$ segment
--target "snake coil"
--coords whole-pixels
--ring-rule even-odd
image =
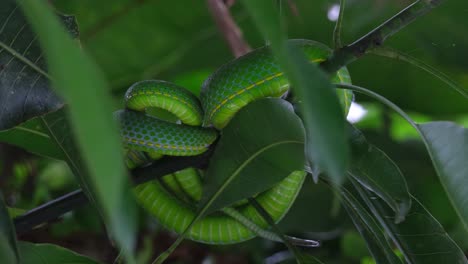
[[[218,136],[217,130],[222,130],[241,108],[253,101],[265,97],[280,97],[288,91],[289,83],[266,45],[222,66],[205,81],[202,88],[201,101],[187,90],[169,82],[152,80],[137,82],[128,89],[125,96],[127,109],[115,112],[114,116],[120,122],[123,141],[128,150],[127,163],[128,167],[135,167],[163,155],[184,156],[196,155],[205,152]],[[199,171],[191,168],[163,177],[161,181],[155,180],[136,186],[135,192],[141,205],[147,210],[165,227],[177,233],[183,232],[196,215],[196,204],[202,197],[202,179]],[[242,202],[207,216],[196,222],[188,233],[187,238],[208,244],[229,244],[241,242],[257,236],[261,236],[276,241],[280,240],[276,235],[267,230],[268,225],[252,205]],[[274,187],[259,194],[255,198],[276,223],[286,214],[298,194],[306,175],[303,171],[297,171],[290,174]],[[302,50],[310,62],[317,63],[325,60],[330,55],[330,49],[319,43],[308,40],[290,40],[289,43],[298,47]],[[173,114],[181,123],[175,123],[161,120],[144,113],[148,108],[160,108]],[[341,68],[331,80],[343,83],[351,83],[347,68]],[[317,246],[318,242],[311,240],[304,240],[288,237],[293,243],[309,246]],[[340,97],[345,109],[349,109],[349,94],[343,93]]]

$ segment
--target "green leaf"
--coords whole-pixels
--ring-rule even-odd
[[[360,201],[357,200],[351,192],[344,188],[342,188],[343,203],[348,213],[360,234],[362,235],[365,240],[370,253],[379,264],[385,264],[387,263],[391,264],[402,263],[394,253],[391,246],[386,239],[382,230],[374,218],[363,206]]]
[[[466,98],[468,98],[468,90],[462,87],[448,76],[447,75],[428,64],[400,51],[387,47],[381,47],[377,48],[374,48],[368,52],[373,54],[390,58],[407,62],[412,65],[417,67],[431,74],[439,79],[449,86],[452,89],[462,95]]]
[[[97,264],[100,263],[85,256],[76,253],[72,251],[65,248],[50,244],[37,244],[26,242],[19,242],[19,249],[21,257],[21,264],[62,264],[66,263],[71,264]]]
[[[5,131],[0,131],[0,142],[2,142],[14,145],[36,154],[52,158],[61,160],[65,159],[61,149],[48,134],[48,130],[43,125],[43,119],[47,117],[41,116],[29,120],[15,127]],[[46,116],[53,114],[47,114]]]
[[[466,230],[468,230],[468,194],[463,187],[467,183],[468,175],[468,170],[465,163],[468,159],[468,130],[451,122],[442,121],[436,122],[431,122],[417,125],[403,110],[384,97],[367,89],[354,85],[338,84],[337,87],[354,90],[372,97],[382,102],[400,115],[405,119],[419,132],[430,155],[434,166],[439,177],[455,209],[464,225]]]
[[[411,199],[407,184],[405,179],[397,165],[381,150],[367,142],[363,134],[358,130],[351,126],[352,131],[352,137],[351,141],[352,149],[352,163],[348,172],[351,176],[363,186],[376,194],[384,200],[395,212],[395,221],[399,222],[403,221],[411,206]]]
[[[3,199],[3,195],[0,191],[0,263],[19,263],[19,256],[16,241],[16,237],[13,226]]]
[[[256,101],[241,109],[223,130],[222,134],[205,175],[203,197],[200,204],[205,205],[209,202],[208,214],[238,201],[249,197],[270,188],[296,170],[302,170],[304,166],[304,132],[300,119],[294,112],[290,103],[281,99],[268,98]]]
[[[394,224],[395,220],[391,209],[379,199],[375,197],[368,192],[361,190],[360,194],[393,241],[404,256],[408,264],[426,264],[455,263],[460,264],[468,262],[463,252],[453,240],[449,236],[440,224],[424,207],[418,200],[413,197],[413,206],[405,221],[399,224]]]
[[[345,135],[344,119],[340,105],[334,89],[325,73],[320,70],[318,66],[307,62],[303,55],[293,46],[287,44],[286,35],[283,31],[278,20],[278,15],[272,2],[268,0],[249,1],[243,0],[244,5],[249,12],[257,26],[271,45],[273,53],[292,84],[293,90],[301,101],[301,111],[306,133],[306,154],[309,160],[318,165],[323,171],[328,173],[335,184],[341,184],[345,178],[345,173],[348,163],[348,146]]]
[[[152,263],[163,263],[183,240],[193,224],[206,214],[231,204],[236,201],[250,197],[259,192],[268,189],[295,170],[302,170],[304,166],[304,155],[303,150],[304,134],[302,124],[298,116],[294,112],[290,103],[281,99],[273,98],[265,98],[251,103],[240,110],[224,129],[205,175],[205,184],[199,210],[196,216],[184,231],[171,246]]]
[[[468,186],[468,129],[451,122],[430,122],[423,124],[416,125],[420,133],[423,138],[430,155],[435,168],[444,187],[456,211],[459,215],[464,225],[466,230],[468,230],[468,191],[465,186]]]
[[[2,0],[0,4],[0,101],[1,108],[0,115],[0,130],[8,129],[25,121],[36,116],[55,110],[63,106],[62,100],[50,89],[49,76],[47,73],[45,60],[36,37],[32,31],[14,0]],[[70,16],[60,16],[63,23],[72,35],[76,36],[78,31],[74,17]]]
[[[130,193],[129,181],[122,161],[123,157],[116,125],[111,116],[111,105],[107,83],[99,69],[93,62],[66,33],[44,1],[25,0],[20,2],[28,20],[38,34],[39,39],[44,51],[54,82],[54,87],[60,91],[69,104],[69,114],[73,128],[73,133],[76,138],[80,152],[89,174],[85,177],[79,179],[82,185],[87,186],[92,192],[88,192],[89,198],[97,202],[113,237],[122,248],[129,262],[133,262],[132,252],[135,244],[135,234],[136,224],[135,217],[136,209]]]

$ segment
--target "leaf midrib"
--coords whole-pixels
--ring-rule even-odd
[[[6,44],[4,42],[0,41],[0,47],[7,51],[8,52],[13,56],[21,61],[39,73],[49,79],[51,79],[51,76],[43,70],[36,65],[31,61],[19,53],[17,52]]]
[[[207,202],[200,213],[200,215],[203,215],[211,205],[214,201],[224,190],[248,164],[262,153],[274,147],[284,144],[304,144],[304,142],[295,140],[284,140],[286,141],[281,141],[266,145],[255,152],[247,159],[243,162],[241,164],[233,173],[232,175],[227,178],[227,179]]]

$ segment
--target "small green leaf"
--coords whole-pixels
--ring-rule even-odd
[[[14,0],[1,0],[0,5],[0,102],[1,107],[0,116],[0,130],[8,129],[36,116],[44,114],[57,109],[63,106],[63,102],[50,88],[49,76],[47,72],[45,59],[41,50],[36,36],[32,31],[20,9]],[[77,36],[78,30],[74,16],[61,16],[60,18],[67,29],[73,36]]]
[[[66,263],[71,264],[98,264],[100,263],[85,256],[76,253],[68,249],[51,244],[37,244],[26,242],[19,242],[19,248],[21,259],[21,264],[62,264]]]
[[[50,137],[47,130],[43,125],[42,120],[47,117],[41,116],[29,120],[15,127],[5,131],[0,131],[0,142],[2,142],[14,145],[36,154],[52,158],[62,160],[66,158],[58,145]]]
[[[395,212],[395,221],[399,222],[403,221],[411,206],[411,198],[406,181],[399,168],[386,154],[376,147],[368,143],[362,133],[354,127],[350,126],[353,131],[351,140],[352,150],[352,163],[348,172],[351,176],[363,186],[376,194],[384,200]]]
[[[123,250],[128,262],[133,262],[133,250],[135,245],[136,209],[130,191],[129,179],[122,161],[121,139],[118,134],[117,126],[112,119],[110,98],[108,94],[108,86],[100,70],[93,62],[68,35],[47,6],[45,1],[23,0],[20,4],[33,29],[37,32],[38,37],[45,54],[55,88],[59,90],[69,105],[69,114],[75,138],[84,164],[88,173],[81,175],[89,177],[79,177],[80,183],[88,189],[88,198],[97,203],[113,237]]]
[[[15,232],[5,204],[3,199],[3,195],[0,191],[0,263],[19,263],[19,256],[18,252]]]
[[[235,202],[252,196],[271,187],[286,177],[293,171],[303,169],[304,165],[304,132],[301,121],[287,101],[269,98],[256,101],[240,110],[223,131],[206,173],[203,195],[201,206],[210,203],[207,213],[213,212]]]
[[[300,106],[306,133],[306,152],[307,158],[318,165],[321,170],[328,173],[335,184],[341,184],[345,178],[345,173],[348,163],[348,146],[345,135],[344,117],[334,88],[330,82],[328,76],[316,65],[309,63],[294,45],[288,45],[285,34],[281,27],[273,2],[266,0],[260,0],[254,1],[244,0],[243,3],[259,29],[270,43],[273,53],[292,84],[293,90],[302,102]]]
[[[417,125],[426,145],[436,170],[449,198],[464,224],[466,230],[468,230],[468,191],[466,187],[468,186],[468,129],[451,122],[431,122]]]

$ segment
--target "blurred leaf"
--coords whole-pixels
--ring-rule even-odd
[[[0,262],[8,264],[11,263],[19,263],[19,256],[16,241],[16,237],[13,225],[9,216],[8,211],[4,202],[2,192],[0,192]]]
[[[37,39],[14,0],[4,0],[0,2],[0,103],[2,110],[0,116],[0,130],[8,129],[25,121],[36,116],[55,110],[63,106],[62,100],[56,96],[50,88],[49,79],[50,77],[47,72],[44,58]],[[59,16],[69,32],[74,36],[78,35],[78,30],[74,17],[70,16]]]
[[[293,259],[289,259],[282,261],[276,263],[285,264],[290,264],[294,263],[301,264],[322,264],[324,263],[310,254],[303,252],[299,252],[301,253],[294,256],[297,258]]]
[[[19,242],[19,249],[21,257],[21,264],[62,264],[66,263],[81,264],[97,264],[100,263],[85,256],[76,253],[72,251],[62,247],[50,244],[36,244],[28,242]]]
[[[413,197],[413,206],[405,221],[395,225],[395,219],[391,210],[382,201],[364,190],[360,190],[360,194],[380,223],[385,229],[387,233],[392,239],[398,248],[403,254],[407,262],[411,264],[426,264],[455,263],[460,264],[468,262],[464,254],[448,235],[436,219]]]
[[[455,209],[459,215],[466,229],[468,230],[468,190],[464,187],[468,186],[468,169],[467,165],[468,157],[468,129],[462,127],[452,122],[431,122],[417,125],[424,140],[436,170],[443,185]]]
[[[404,220],[411,207],[411,199],[407,184],[399,168],[384,152],[367,142],[363,134],[358,130],[351,126],[352,132],[352,163],[349,170],[350,175],[363,186],[376,194],[384,200],[395,212],[395,220],[398,223]]]
[[[252,196],[271,187],[286,177],[293,171],[303,169],[304,165],[303,142],[303,128],[300,120],[294,112],[290,103],[281,99],[268,98],[256,101],[241,109],[223,130],[221,136],[206,173],[202,200],[201,205],[209,204],[208,214],[235,202]]]
[[[122,160],[122,152],[120,148],[120,139],[117,132],[117,127],[111,117],[110,99],[107,93],[107,83],[96,66],[69,37],[53,15],[50,9],[46,6],[44,1],[24,0],[21,4],[26,15],[38,36],[45,53],[54,82],[54,86],[60,90],[70,105],[70,113],[74,134],[79,144],[79,148],[89,173],[79,179],[82,185],[88,186],[91,191],[91,200],[95,200],[102,210],[110,231],[126,255],[128,262],[132,262],[132,253],[135,243],[134,235],[136,226],[135,217],[136,210],[129,186],[129,181]]]
[[[10,217],[12,219],[25,213],[26,211],[26,210],[18,208],[8,207],[7,206],[7,210]]]
[[[84,0],[72,1],[55,0],[54,3],[64,12],[76,14],[81,33],[81,39],[83,46],[96,60],[103,70],[110,81],[112,88],[118,89],[125,87],[138,80],[155,78],[160,80],[162,72],[171,74],[204,68],[208,66],[213,67],[213,60],[219,64],[231,57],[229,50],[217,33],[216,28],[213,24],[205,1],[198,1],[188,3],[168,0],[152,1],[134,1],[126,0],[104,1]],[[217,56],[207,56],[207,54],[217,54]]]
[[[349,231],[344,234],[341,239],[340,244],[344,255],[356,261],[358,261],[363,258],[370,255],[369,254],[368,249],[367,249],[365,241],[361,235],[355,231],[353,230],[354,231]]]
[[[306,131],[306,152],[307,158],[320,167],[323,171],[327,172],[335,184],[341,184],[345,178],[345,171],[348,161],[348,145],[345,138],[344,118],[335,92],[327,76],[315,65],[308,62],[296,47],[287,44],[286,36],[282,30],[273,2],[267,0],[257,1],[243,1],[243,2],[256,24],[267,40],[271,42],[271,46],[273,53],[292,84],[293,90],[302,102],[302,117]]]
[[[363,237],[371,254],[379,264],[400,264],[402,263],[394,253],[391,246],[388,242],[382,230],[374,218],[354,196],[354,195],[344,188],[342,188],[342,194],[345,207],[354,223],[356,228]]]
[[[61,160],[65,159],[64,154],[60,148],[49,135],[47,129],[44,125],[44,120],[48,118],[46,116],[52,114],[46,114],[48,115],[36,117],[8,130],[0,132],[0,141],[10,144],[15,145],[33,153],[44,156]]]
[[[460,86],[448,76],[430,65],[423,62],[404,53],[397,50],[386,47],[380,47],[378,48],[373,48],[370,53],[377,55],[399,60],[407,62],[414,66],[419,68],[425,71],[434,76],[442,81],[451,88],[468,99],[468,90]]]

